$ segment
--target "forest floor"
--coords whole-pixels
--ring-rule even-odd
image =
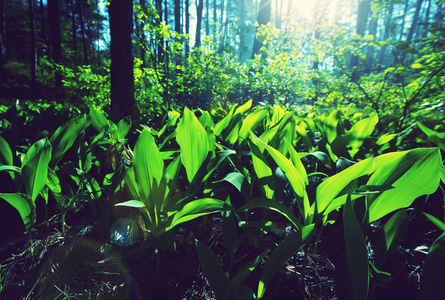
[[[113,216],[104,216],[100,219],[94,218],[85,206],[81,211],[71,215],[66,221],[69,226],[65,235],[55,228],[61,228],[61,214],[56,214],[47,222],[37,225],[32,239],[33,255],[31,256],[28,239],[17,240],[0,249],[1,275],[3,290],[0,294],[0,299],[185,299],[197,300],[214,299],[214,295],[201,270],[194,241],[198,240],[208,245],[219,258],[223,266],[227,268],[228,255],[223,243],[221,219],[210,216],[192,221],[174,232],[176,251],[166,250],[158,251],[156,246],[142,239],[130,246],[120,246],[110,242],[110,225],[113,221]],[[343,226],[340,218],[335,224],[327,226],[320,234],[317,247],[304,247],[283,265],[267,289],[265,299],[344,299],[346,294]],[[423,215],[413,208],[410,212],[410,226],[405,242],[388,257],[384,271],[392,275],[379,278],[371,278],[370,299],[419,299],[420,274],[428,249],[437,234],[433,227],[426,226]],[[242,260],[248,262],[260,252],[254,245],[248,244],[240,250]],[[271,248],[282,240],[281,236],[271,233],[264,236],[261,244]],[[255,291],[261,274],[258,267],[245,282]],[[373,225],[372,230],[378,231],[379,223]],[[305,257],[304,250],[309,248],[310,252]],[[375,234],[369,233],[371,241]]]

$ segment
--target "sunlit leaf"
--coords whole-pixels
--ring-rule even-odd
[[[386,191],[379,195],[369,195],[369,221],[372,222],[396,210],[407,207],[418,197],[435,192],[438,187],[440,180],[440,173],[442,166],[442,161],[439,149],[429,148],[419,148],[408,151],[396,153],[398,154],[388,153],[375,158],[376,171],[372,175],[367,183],[369,185],[393,185],[393,189]]]
[[[258,125],[262,122],[267,115],[268,111],[265,107],[256,111],[250,114],[243,120],[238,136],[239,140],[239,144],[241,144],[247,137],[249,133],[249,131],[254,131]]]
[[[181,161],[186,170],[188,181],[192,182],[196,174],[209,153],[209,144],[207,132],[193,113],[187,108],[185,108],[183,118],[177,128],[177,133],[176,138],[181,150]]]
[[[108,120],[106,118],[99,109],[92,107],[90,107],[89,113],[89,117],[91,121],[91,124],[98,132],[107,131],[109,124]]]
[[[434,216],[427,213],[424,213],[425,216],[440,229],[445,232],[445,223],[440,220]]]
[[[0,135],[0,165],[13,165],[13,156],[12,151],[8,143],[7,143],[5,139],[3,139]]]

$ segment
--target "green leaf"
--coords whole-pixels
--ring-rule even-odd
[[[440,220],[434,216],[427,213],[422,213],[432,222],[440,229],[445,232],[445,223]]]
[[[139,194],[139,200],[143,201],[147,208],[156,207],[160,210],[160,203],[164,200],[164,195],[158,193],[158,188],[164,175],[164,162],[160,152],[155,142],[153,137],[148,129],[144,127],[135,145],[133,160],[133,164],[135,179],[138,186]]]
[[[442,132],[440,133],[436,131],[432,130],[426,126],[419,122],[416,122],[417,126],[427,135],[427,140],[439,146],[442,151],[445,151],[445,132]]]
[[[3,139],[0,135],[0,165],[13,165],[13,154],[11,149],[9,145],[6,141],[7,140]]]
[[[180,224],[194,219],[199,217],[217,212],[220,212],[228,209],[227,204],[223,201],[211,198],[205,198],[201,199],[195,200],[186,204],[180,211],[175,214],[170,226],[167,227],[166,230],[167,231]]]
[[[376,171],[372,175],[366,185],[392,185],[394,188],[380,194],[368,196],[369,208],[369,222],[375,221],[396,210],[407,207],[417,198],[423,195],[434,193],[438,187],[440,182],[440,173],[442,166],[442,161],[439,148],[419,148],[408,151],[402,152],[395,154],[390,153],[379,156],[375,160]]]
[[[238,114],[243,114],[250,109],[252,104],[253,100],[248,100],[247,102],[236,109],[235,114],[235,115]]]
[[[228,182],[230,183],[237,188],[237,189],[240,193],[242,190],[242,185],[245,180],[245,176],[238,172],[233,172],[226,175],[226,176],[223,180]]]
[[[203,272],[207,279],[214,293],[217,300],[225,300],[228,294],[229,290],[229,282],[217,257],[207,246],[196,239],[195,244],[197,249],[199,261],[202,268]]]
[[[346,250],[346,255],[347,275],[349,283],[348,286],[351,299],[367,299],[368,295],[370,275],[369,274],[369,267],[368,254],[364,237],[359,223],[355,215],[350,195],[347,198],[343,213],[344,231]]]
[[[243,121],[238,135],[239,143],[240,144],[246,139],[249,133],[249,131],[254,131],[267,115],[268,111],[266,108],[264,108],[256,111],[248,115]]]
[[[28,195],[20,193],[14,193],[10,194],[6,193],[0,193],[0,197],[6,201],[16,209],[19,213],[22,219],[28,233],[31,233],[35,223],[36,219],[36,207],[34,202]]]
[[[289,181],[291,185],[294,192],[300,197],[304,197],[305,191],[305,185],[303,177],[289,159],[288,159],[277,150],[271,147],[260,140],[251,132],[251,139],[260,149],[262,148],[267,150],[274,160],[284,173]]]
[[[420,290],[420,299],[444,299],[445,265],[445,233],[444,233],[438,237],[431,247],[423,265],[423,271],[421,275]]]
[[[193,113],[187,108],[185,108],[183,118],[177,128],[177,133],[176,138],[181,150],[181,160],[186,170],[188,181],[192,182],[196,174],[209,153],[209,144],[207,132]]]
[[[251,150],[252,160],[253,167],[256,174],[261,183],[261,187],[263,190],[264,194],[267,198],[272,199],[274,194],[275,184],[273,177],[273,173],[271,169],[268,165],[267,161],[259,147],[253,142],[249,141],[249,145]]]
[[[131,200],[127,201],[115,204],[115,206],[122,206],[136,208],[145,208],[145,204],[141,201],[137,200]]]
[[[100,132],[104,132],[108,130],[109,126],[109,122],[99,109],[92,107],[90,107],[89,113],[89,117],[91,121],[91,125],[98,131]]]
[[[51,158],[51,144],[46,138],[38,141],[31,146],[28,150],[23,160],[22,164],[21,171],[25,185],[26,190],[29,197],[34,201],[37,197],[45,185],[46,185],[47,179],[48,166],[50,162]]]
[[[228,114],[219,122],[215,125],[214,130],[215,136],[220,136],[220,135],[224,129],[228,126],[231,121],[235,111],[237,104],[234,104]]]
[[[132,125],[131,118],[128,116],[120,120],[117,126],[118,130],[118,134],[117,138],[120,140],[125,139],[126,136],[130,130]]]
[[[409,219],[407,214],[405,210],[401,210],[396,213],[388,220],[384,226],[382,231],[379,236],[374,250],[375,258],[375,264],[378,268],[382,266],[388,254],[389,254],[397,247],[401,244],[407,232],[409,223]]]
[[[302,246],[308,242],[314,229],[315,224],[311,224],[304,227],[300,230],[286,237],[275,249],[270,256],[265,265],[259,282],[258,289],[257,293],[258,299],[262,299],[268,285],[278,271],[287,260],[299,250]]]
[[[20,173],[21,171],[22,170],[18,167],[11,165],[0,165],[0,171],[9,171],[17,173]]]
[[[361,161],[322,182],[317,188],[316,193],[316,205],[317,213],[322,213],[346,186],[354,180],[364,175],[367,175],[373,172],[374,168],[374,158],[372,157]]]
[[[255,208],[264,208],[276,211],[278,212],[288,219],[295,227],[297,229],[301,228],[302,226],[295,215],[292,211],[282,204],[276,201],[266,198],[255,198],[249,202],[244,205],[237,210],[237,212],[240,212]]]
[[[264,258],[267,254],[268,250],[266,250],[249,262],[241,268],[230,282],[230,288],[232,291],[236,291],[240,288],[242,284]]]
[[[53,148],[52,158],[50,163],[50,167],[55,170],[57,164],[66,151],[70,148],[81,133],[87,126],[87,122],[85,116],[74,119],[72,119],[64,125],[58,128],[50,139],[51,144]]]

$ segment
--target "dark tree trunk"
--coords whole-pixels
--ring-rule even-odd
[[[214,0],[213,3],[213,36],[216,36],[217,32],[217,25],[216,25],[218,21],[217,16],[217,6],[218,0]]]
[[[185,0],[185,32],[187,36],[185,39],[185,53],[186,57],[188,57],[190,50],[189,40],[190,22],[189,4],[189,0]]]
[[[261,0],[259,9],[258,14],[258,19],[257,19],[259,26],[264,25],[265,25],[270,22],[271,16],[271,0]],[[256,54],[258,54],[263,44],[255,37],[251,58],[253,59],[254,58]]]
[[[140,45],[140,51],[142,64],[141,67],[144,68],[146,67],[146,50],[144,45]],[[142,43],[146,44],[145,43],[146,39],[145,31],[143,28],[143,24],[142,21],[140,25],[141,27],[141,35]],[[144,11],[145,11],[147,4],[146,5],[146,0],[140,0],[140,4]]]
[[[357,22],[356,27],[356,33],[361,36],[364,36],[368,19],[368,17],[370,10],[370,0],[358,0]],[[359,63],[359,56],[355,55],[351,57],[350,68],[352,71],[352,80],[355,81],[357,80],[359,75],[357,70]]]
[[[4,0],[0,0],[0,80],[5,80],[6,78],[5,68],[6,58],[5,36],[5,29],[4,7]]]
[[[82,40],[83,50],[83,56],[84,65],[88,65],[88,47],[86,42],[85,31],[85,24],[83,20],[83,7],[81,3],[82,2],[78,0],[79,19],[80,25],[81,36]]]
[[[391,0],[388,7],[388,10],[386,14],[386,19],[384,23],[384,29],[383,40],[385,41],[389,39],[389,28],[391,27],[393,11],[394,9],[394,5],[393,0]],[[387,47],[385,44],[380,50],[378,60],[378,68],[380,71],[383,67],[384,60],[386,53]]]
[[[62,64],[62,59],[61,32],[60,25],[59,0],[48,0],[48,17],[50,30],[53,58],[54,63],[58,64]],[[56,66],[55,75],[55,86],[58,88],[62,86],[62,78],[61,74]]]
[[[196,30],[195,43],[195,47],[199,48],[201,44],[201,33],[202,21],[202,17],[204,2],[203,0],[197,0],[197,4],[196,2],[197,8],[197,21]]]
[[[43,4],[43,0],[40,0],[39,6],[40,10],[40,14],[41,30],[41,37],[44,42],[46,46],[46,54],[49,60],[51,57],[51,49],[48,37],[47,30],[47,25],[45,19],[45,9]]]
[[[30,31],[30,80],[31,78],[30,87],[30,97],[33,101],[35,99],[36,83],[37,58],[36,41],[34,21],[33,2],[32,0],[28,0],[29,10],[29,25]]]
[[[403,15],[402,19],[400,34],[399,39],[400,41],[403,40],[403,35],[405,24],[406,17],[408,10],[408,8],[409,0],[405,0],[405,6]]]
[[[369,74],[371,71],[374,60],[375,47],[373,46],[368,46],[367,50],[366,59],[367,59],[365,72]],[[378,16],[372,18],[370,23],[369,30],[369,35],[373,35],[374,39],[376,38],[378,19]]]
[[[209,2],[211,0],[206,0],[206,36],[210,36],[210,19]]]
[[[424,0],[417,0],[416,7],[413,17],[411,26],[407,36],[406,41],[407,43],[411,43],[412,39],[413,39],[414,33],[417,27],[418,27],[419,19],[420,12],[423,1]],[[403,63],[406,57],[407,53],[408,52],[404,52],[400,60],[400,63],[404,64]]]
[[[77,33],[76,20],[75,15],[76,17],[76,11],[75,7],[74,0],[70,0],[71,14],[71,18],[72,36],[72,46],[74,53],[75,58],[77,59],[78,54],[77,53]]]
[[[110,29],[111,43],[110,41],[111,59],[111,108],[116,122],[123,117],[133,114],[135,109],[134,91],[133,58],[133,45],[132,41],[133,21],[133,5],[132,1],[124,0],[112,0],[109,9]]]
[[[182,33],[181,26],[181,0],[175,0],[174,3],[175,7],[174,5],[175,24],[175,31],[181,34]]]

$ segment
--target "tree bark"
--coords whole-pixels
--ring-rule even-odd
[[[374,60],[375,46],[369,46],[367,47],[366,60],[367,58],[365,72],[369,74],[371,71]],[[369,35],[373,35],[374,39],[376,38],[378,19],[378,16],[372,18],[370,23],[369,30]]]
[[[195,47],[199,48],[201,44],[201,36],[202,18],[204,2],[203,0],[196,0],[197,18],[196,32],[195,41]]]
[[[123,117],[133,114],[135,109],[134,88],[134,84],[133,63],[134,65],[132,36],[133,28],[133,5],[132,1],[124,0],[112,0],[109,9],[110,29],[111,43],[110,41],[111,59],[111,107],[115,122],[119,120]]]
[[[174,5],[175,24],[175,31],[181,34],[182,33],[181,26],[181,0],[175,0],[174,3],[175,7]]]
[[[190,3],[189,5],[189,0],[185,0],[185,31],[186,35],[185,42],[185,56],[188,57],[190,50],[189,40],[190,26],[190,16],[189,9]]]
[[[71,16],[72,42],[72,46],[74,53],[75,58],[77,59],[78,54],[77,51],[77,36],[76,17],[76,11],[74,3],[74,0],[70,0],[69,3],[70,3],[71,11]]]
[[[62,62],[61,30],[60,29],[60,17],[59,0],[47,0],[48,10],[48,17],[50,30],[53,58],[54,64],[61,64]],[[62,78],[61,74],[56,66],[55,71],[55,84],[56,88],[60,88],[62,85]]]
[[[45,10],[43,2],[43,0],[40,0],[39,6],[40,10],[41,33],[41,37],[44,42],[46,46],[46,54],[48,59],[52,58],[51,57],[51,49],[48,37],[47,30],[47,25],[45,21]],[[0,0],[0,1],[4,1],[2,0]]]
[[[82,2],[78,0],[79,19],[80,25],[81,34],[83,49],[83,59],[84,65],[88,65],[88,47],[86,42],[85,31],[85,24],[83,20],[83,7],[81,3]]]
[[[386,14],[386,19],[384,23],[384,29],[383,40],[385,41],[389,39],[389,28],[391,27],[392,21],[392,17],[394,9],[394,4],[393,0],[390,0],[389,6],[388,6]],[[386,53],[387,47],[385,44],[380,50],[378,60],[378,70],[380,71],[383,67],[384,60]]]
[[[270,22],[271,16],[271,0],[261,0],[259,9],[257,23],[258,21],[259,26],[264,25],[265,25]],[[253,59],[254,58],[256,54],[258,54],[263,44],[255,37],[254,43],[253,46],[251,58]],[[255,31],[258,31],[258,27],[257,30]]]
[[[34,23],[33,0],[28,0],[29,9],[30,41],[30,80],[31,78],[30,85],[30,97],[33,101],[35,99],[36,85],[36,81],[37,59],[37,55],[35,29]]]
[[[370,0],[358,0],[357,20],[356,27],[356,33],[361,36],[364,36],[365,32],[371,5]],[[359,64],[359,56],[355,55],[351,57],[350,68],[352,71],[352,80],[355,81],[358,79],[358,73],[357,69]]]
[[[4,9],[4,0],[0,0],[0,78],[2,81],[6,79],[5,67],[6,59],[5,34],[6,25],[5,27]]]

